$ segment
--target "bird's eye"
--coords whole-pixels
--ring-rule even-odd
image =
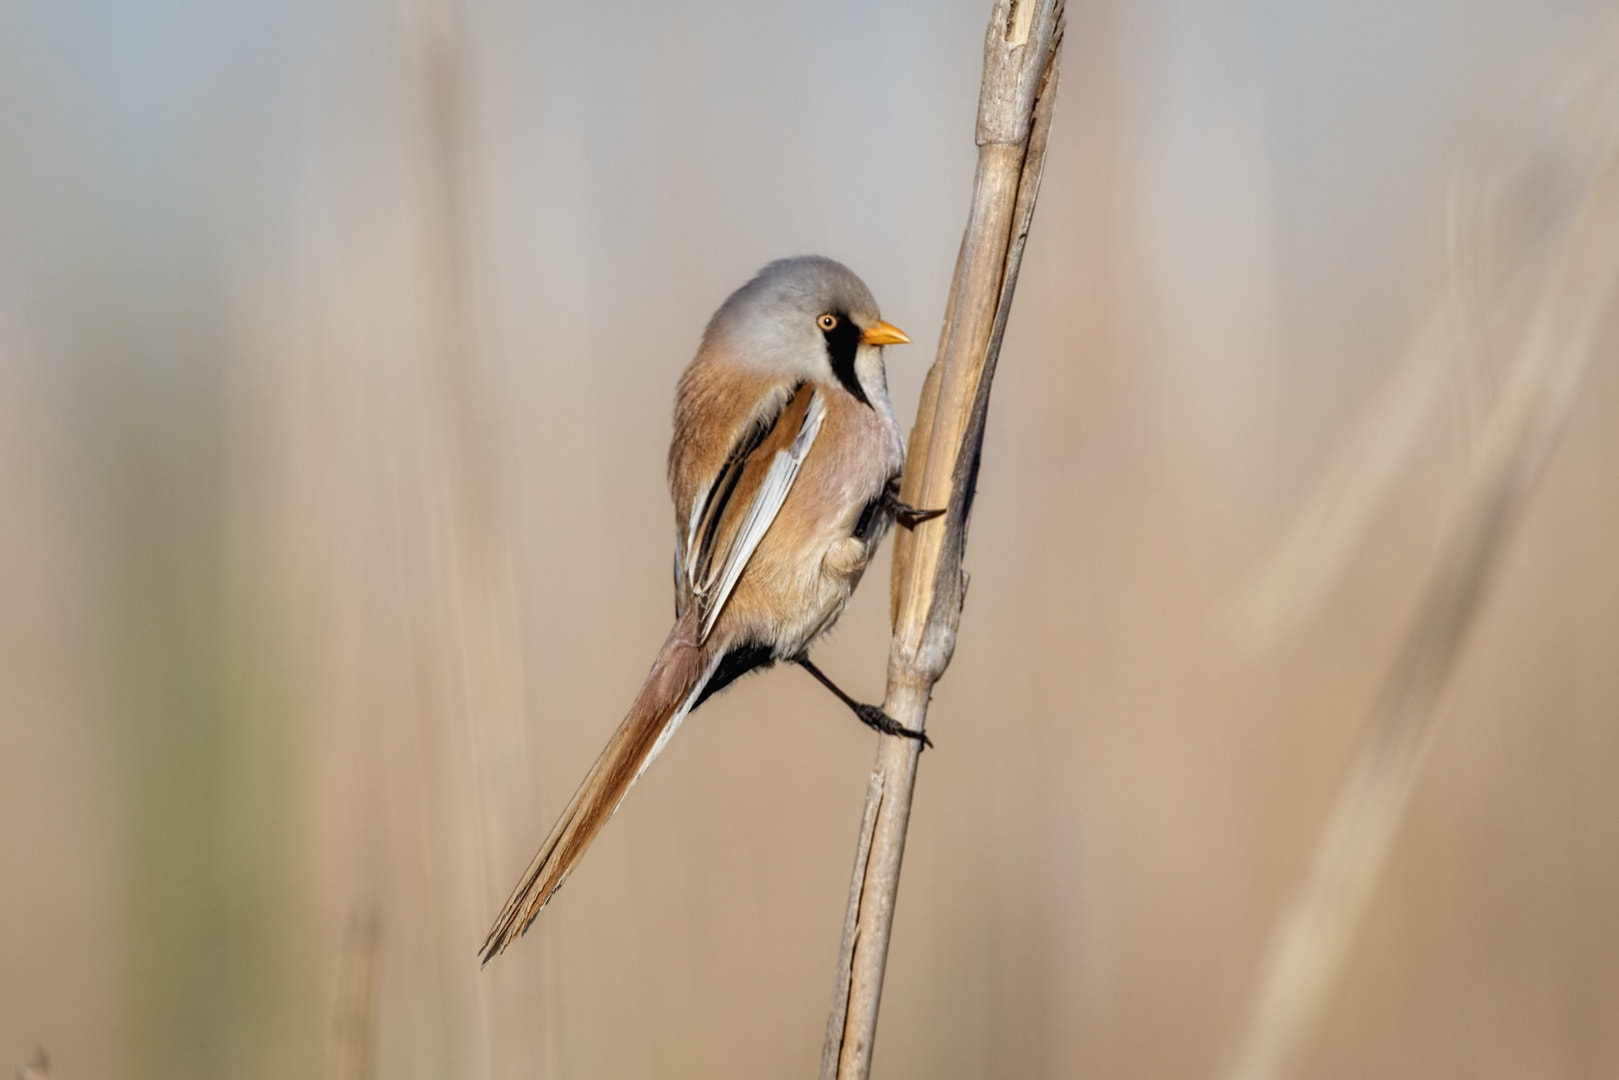
[[[817,321],[818,326],[824,331],[830,331],[836,328],[838,324],[838,317],[829,313],[820,316]]]

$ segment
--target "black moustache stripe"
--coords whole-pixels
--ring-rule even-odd
[[[826,341],[831,368],[842,386],[860,402],[871,408],[870,402],[856,374],[855,361],[862,331],[844,312],[834,312],[838,324],[830,330],[822,330]]]

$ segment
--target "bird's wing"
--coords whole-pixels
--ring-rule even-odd
[[[825,419],[826,405],[821,392],[805,384],[796,389],[774,415],[763,416],[741,435],[709,487],[696,493],[677,565],[686,577],[684,584],[699,605],[699,642],[707,638],[758,545],[777,516]]]

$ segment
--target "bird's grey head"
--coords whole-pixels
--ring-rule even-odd
[[[745,362],[786,372],[800,378],[841,386],[864,404],[888,403],[881,345],[908,341],[904,334],[881,320],[876,302],[862,280],[840,262],[821,256],[801,256],[775,261],[729,297],[712,318],[706,338],[719,338]]]

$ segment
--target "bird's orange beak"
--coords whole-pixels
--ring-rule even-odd
[[[867,328],[861,333],[860,340],[862,344],[872,345],[907,344],[912,340],[900,329],[886,322],[878,321]]]

